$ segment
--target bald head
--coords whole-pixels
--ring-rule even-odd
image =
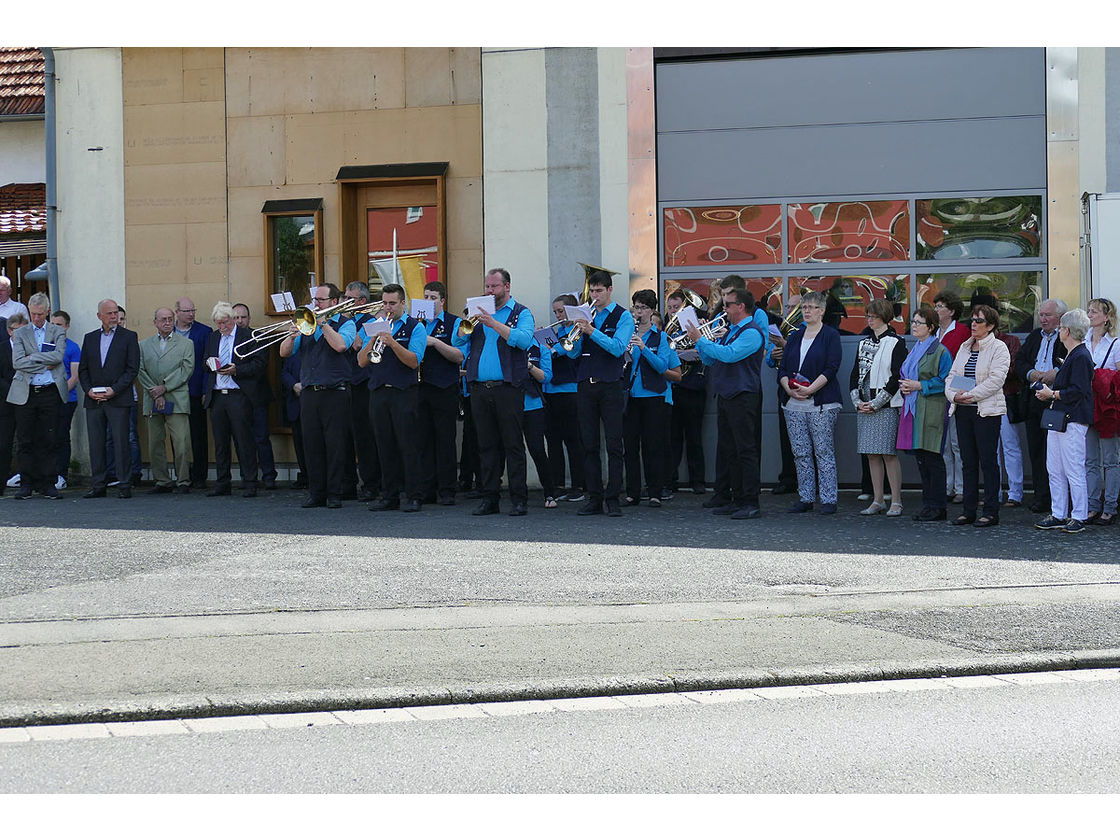
[[[119,313],[119,308],[117,303],[110,299],[106,299],[99,302],[97,316],[102,325],[103,331],[108,333],[118,325]]]

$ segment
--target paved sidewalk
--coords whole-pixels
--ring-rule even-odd
[[[538,499],[528,518],[470,517],[471,503],[410,514],[373,514],[353,502],[340,511],[302,511],[297,493],[282,491],[255,500],[185,497],[15,502],[0,498],[0,538],[8,548],[0,575],[0,725],[360,708],[1090,667],[1120,665],[1120,560],[1112,528],[1075,536],[1036,532],[1030,515],[1015,511],[996,529],[959,528],[855,515],[860,503],[845,494],[838,517],[785,515],[789,497],[765,497],[763,520],[735,524],[709,514],[691,494],[680,494],[663,509],[629,508],[621,519],[577,517],[573,505],[545,512]],[[54,527],[18,525],[49,510]]]

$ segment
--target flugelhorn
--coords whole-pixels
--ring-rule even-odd
[[[725,313],[721,313],[714,318],[699,323],[698,327],[702,338],[713,340],[721,337],[727,333],[729,327]],[[670,347],[675,351],[692,347],[693,342],[686,332],[682,332],[669,338]]]

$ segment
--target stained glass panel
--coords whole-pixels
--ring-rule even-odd
[[[824,202],[788,205],[789,259],[791,263],[819,263],[906,260],[910,259],[909,202],[902,200]]]
[[[987,272],[933,274],[918,274],[917,303],[927,303],[932,307],[935,296],[946,289],[956,292],[963,300],[967,310],[974,294],[983,295],[989,294],[995,297],[1003,331],[1022,333],[1028,332],[1035,327],[1037,309],[1044,297],[1042,286],[1042,271],[1001,271]]]
[[[886,299],[894,305],[896,315],[890,325],[901,335],[908,331],[910,274],[890,274],[886,275],[834,275],[790,278],[786,325],[795,327],[801,323],[800,311],[795,307],[803,292],[811,290],[821,292],[827,299],[824,322],[836,328],[843,334],[858,334],[866,328],[865,308],[872,299]]]
[[[781,263],[781,209],[779,204],[767,205],[683,207],[665,208],[663,218],[663,259],[665,267],[730,265],[777,264]]]

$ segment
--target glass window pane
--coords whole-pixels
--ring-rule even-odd
[[[436,205],[367,209],[368,257],[368,282],[376,297],[382,286],[395,281],[404,286],[407,296],[411,299],[423,298],[423,288],[426,283],[442,279],[439,275],[439,234]],[[396,233],[397,267],[395,274],[392,262],[393,255],[394,233]]]
[[[917,260],[944,260],[1036,258],[1040,257],[1042,199],[1040,195],[1022,196],[975,197],[924,199],[916,200],[918,252]]]
[[[806,204],[792,204],[788,205],[789,259],[790,263],[828,263],[839,262],[898,261],[910,259],[910,233],[909,202],[904,200],[825,202]]]
[[[315,217],[311,215],[269,216],[271,222],[272,274],[272,293],[290,291],[297,302],[306,300],[308,287],[313,283],[315,269],[316,235]]]
[[[973,296],[989,294],[996,297],[1003,332],[1027,333],[1035,327],[1037,309],[1044,297],[1041,286],[1043,271],[1004,271],[996,272],[951,273],[941,274],[918,274],[917,294],[919,303],[927,303],[932,307],[935,296],[946,289],[956,292],[963,299],[967,312]]]
[[[809,290],[818,291],[826,295],[827,301],[824,322],[838,329],[841,334],[860,334],[866,327],[865,308],[872,299],[886,299],[894,304],[895,316],[890,325],[900,335],[908,332],[910,274],[891,274],[887,275],[837,275],[790,278],[785,324],[794,327],[802,322],[798,306],[801,293]]]
[[[664,208],[663,217],[663,259],[665,267],[690,266],[781,264],[781,205],[764,205],[709,206]]]
[[[757,304],[780,318],[782,307],[782,279],[778,277],[754,277],[745,279],[747,290],[753,294]],[[665,281],[665,292],[666,296],[680,288],[686,289],[695,293],[704,301],[709,313],[715,310],[721,299],[721,294],[717,284],[720,278],[669,280]]]

